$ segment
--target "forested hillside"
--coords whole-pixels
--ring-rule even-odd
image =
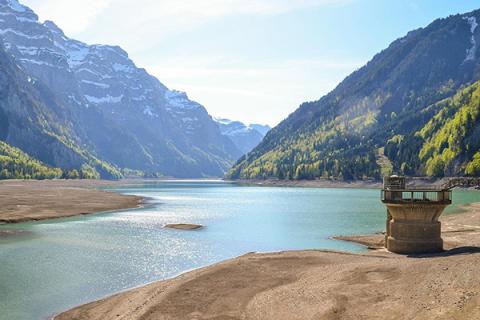
[[[479,151],[477,114],[478,108],[477,90],[478,84],[468,87],[480,78],[479,58],[477,42],[480,34],[477,24],[480,14],[478,10],[467,14],[452,16],[434,21],[427,27],[410,32],[404,37],[395,41],[386,49],[378,54],[363,67],[349,76],[330,93],[317,101],[305,103],[285,120],[269,132],[261,144],[236,164],[226,176],[235,179],[269,178],[312,179],[321,177],[343,179],[361,179],[378,178],[393,171],[400,174],[439,176],[448,175],[478,174]]]
[[[9,179],[13,178],[18,179],[50,179],[62,177],[63,173],[61,169],[55,168],[51,168],[40,162],[30,157],[17,148],[12,147],[0,140],[0,179]]]
[[[33,80],[20,69],[0,47],[0,139],[3,143],[3,155],[18,160],[13,154],[22,155],[24,151],[29,157],[20,156],[21,159],[42,159],[36,164],[45,163],[54,168],[56,163],[62,163],[66,172],[73,169],[88,171],[92,171],[96,177],[100,174],[108,178],[117,178],[121,176],[120,170],[114,166],[97,158],[94,154],[87,149],[87,145],[81,144],[72,124],[72,111],[67,108],[56,100],[49,91],[41,82]],[[8,176],[18,178],[23,177],[15,168]],[[14,146],[20,149],[7,148],[7,145]],[[2,169],[14,168],[7,166]]]
[[[448,176],[460,174],[475,176],[480,175],[480,81],[460,91],[453,97],[426,108],[426,113],[430,110],[438,110],[431,120],[420,130],[408,137],[398,135],[388,141],[384,153],[391,159],[396,159],[395,171],[406,174],[424,173],[429,176]]]

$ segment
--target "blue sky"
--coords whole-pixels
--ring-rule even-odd
[[[298,107],[300,103],[317,99],[331,90],[347,75],[364,64],[393,41],[413,29],[425,26],[435,19],[480,8],[480,2],[471,0],[223,0],[19,0],[38,12],[41,20],[53,20],[71,37],[90,43],[115,44],[123,47],[138,66],[144,67],[170,88],[186,91],[191,98],[203,104],[212,115],[253,123],[265,123],[275,125]]]

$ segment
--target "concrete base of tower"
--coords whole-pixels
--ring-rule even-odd
[[[387,228],[386,249],[392,252],[406,254],[442,252],[443,248],[443,242],[441,238],[441,223],[437,220],[445,207],[444,204],[422,203],[420,204],[387,204],[388,210],[388,215],[390,219],[387,223]]]
[[[443,241],[441,238],[441,223],[438,221],[419,222],[421,221],[398,221],[392,220],[390,223],[390,233],[387,239],[386,247],[389,251],[403,254],[430,253],[439,252],[443,251]]]
[[[387,249],[392,252],[400,254],[415,254],[430,253],[443,252],[443,239],[429,240],[414,240],[416,241],[408,240],[402,240],[389,237],[387,240]]]

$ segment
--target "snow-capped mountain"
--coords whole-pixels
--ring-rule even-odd
[[[263,138],[271,128],[267,125],[254,124],[246,125],[239,121],[233,121],[228,119],[218,118],[214,118],[218,125],[222,134],[226,136],[233,141],[233,142],[237,147],[240,150],[245,154],[252,150],[256,146],[261,142]]]
[[[231,141],[222,135],[217,125],[202,105],[188,99],[185,93],[169,89],[144,69],[138,68],[125,51],[118,46],[100,45],[89,45],[67,37],[60,28],[50,21],[39,22],[38,17],[32,10],[14,0],[0,0],[0,34],[5,49],[31,78],[46,85],[58,103],[68,106],[73,126],[72,140],[83,145],[100,158],[122,168],[130,168],[176,176],[220,176],[242,154]],[[61,166],[60,162],[51,164]]]
[[[272,129],[269,125],[254,124],[250,124],[249,127],[250,127],[257,131],[264,136]]]

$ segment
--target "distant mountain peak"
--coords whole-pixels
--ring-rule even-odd
[[[164,95],[170,109],[194,109],[202,107],[199,103],[196,102],[189,99],[187,93],[182,91],[174,90],[167,90]]]
[[[234,142],[235,144],[244,154],[247,153],[255,147],[262,140],[265,135],[270,129],[270,127],[256,124],[246,125],[239,121],[235,121],[223,118],[212,117],[216,121],[219,127],[222,134],[226,136]]]
[[[126,59],[129,59],[129,56],[127,52],[119,46],[113,45],[94,44],[96,45],[94,45],[89,46],[93,49],[99,52],[100,53],[112,53],[117,54]]]
[[[213,117],[211,118],[215,119],[213,120],[220,124],[224,124],[227,125],[231,123],[233,121],[225,118]]]
[[[240,121],[236,120],[231,120],[226,118],[218,117],[213,117],[214,121],[215,121],[220,124],[225,125],[230,125],[234,124],[243,126],[246,128],[259,131],[262,135],[265,135],[271,128],[271,127],[267,125],[257,124],[248,124],[248,125]]]
[[[250,124],[250,128],[251,127],[259,132],[264,136],[272,129],[269,125],[255,124]]]
[[[63,30],[60,29],[54,22],[50,20],[45,20],[47,21],[44,21],[43,25],[49,29],[51,31],[55,33],[57,33],[63,36],[64,36],[64,34]]]
[[[186,92],[173,89],[171,90],[170,90],[165,93],[165,97],[168,99],[188,99],[188,96]]]

